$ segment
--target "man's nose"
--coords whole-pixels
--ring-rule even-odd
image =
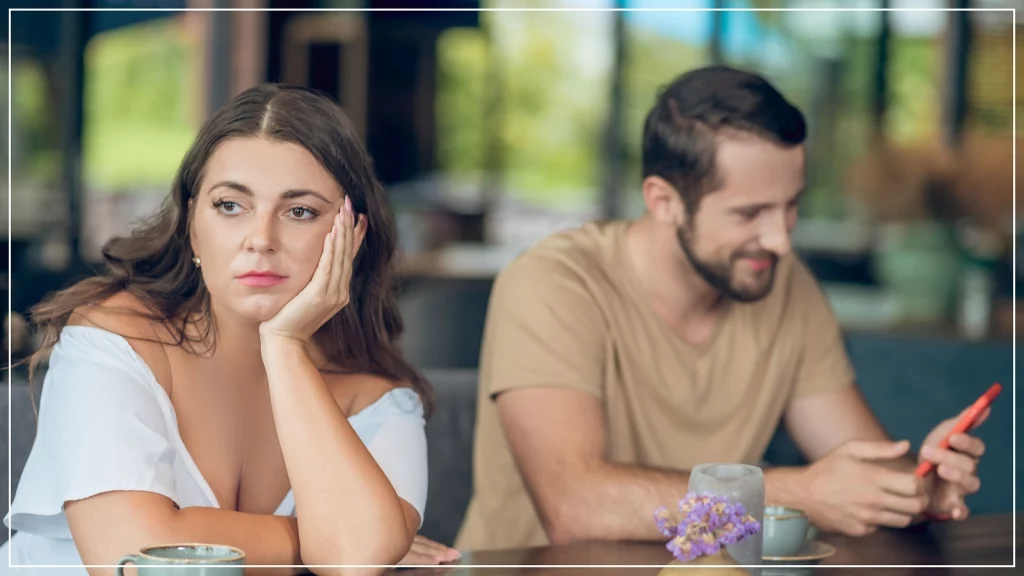
[[[780,257],[787,255],[792,249],[790,232],[792,227],[788,223],[788,214],[782,213],[765,223],[760,240],[760,244],[764,249],[769,251]]]

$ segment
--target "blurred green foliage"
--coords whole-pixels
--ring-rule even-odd
[[[40,62],[28,59],[19,59],[12,62],[13,71],[11,79],[11,98],[14,147],[12,161],[13,178],[27,180],[37,184],[50,184],[60,176],[60,157],[56,118],[53,112],[55,105],[46,72]]]
[[[191,98],[198,94],[196,83],[201,76],[194,47],[185,34],[178,17],[135,25],[104,33],[90,41],[85,58],[86,70],[83,157],[84,178],[88,188],[99,191],[150,191],[167,189],[180,162],[198,128],[192,119]]]
[[[525,200],[548,206],[597,202],[601,186],[602,140],[610,100],[611,16],[605,26],[591,14],[547,12],[482,12],[482,29],[450,29],[439,38],[436,103],[439,170],[456,180],[481,181],[486,148],[494,138],[503,154],[504,190]],[[86,56],[84,172],[88,188],[96,190],[165,190],[198,127],[192,106],[201,95],[195,84],[200,76],[199,55],[177,19],[166,19],[107,32],[91,40]],[[818,157],[807,205],[809,213],[841,217],[846,208],[839,189],[843,167],[869,144],[876,38],[869,36],[845,37],[839,55],[843,70],[830,158]],[[707,63],[707,49],[627,26],[624,115],[627,196],[639,186],[642,121],[660,86],[680,72]],[[935,137],[938,127],[942,51],[937,38],[893,37],[889,75],[891,92],[886,129],[896,141],[911,142]],[[15,167],[34,179],[52,181],[60,170],[55,106],[43,68],[32,62],[16,63],[12,87],[22,164]],[[780,88],[808,113],[812,110],[816,76],[815,43],[786,28],[778,13],[758,13],[765,30],[780,32],[793,57],[770,75]],[[496,65],[502,108],[497,124],[489,125],[485,105],[492,92],[487,79]],[[733,64],[757,68],[758,62],[729,61]],[[545,4],[534,0],[520,7]]]
[[[551,204],[591,195],[598,184],[598,149],[606,115],[608,87],[607,75],[582,72],[574,47],[580,34],[593,33],[580,26],[580,14],[551,12],[507,12],[480,14],[491,37],[488,43],[487,32],[477,29],[453,29],[443,34],[438,45],[438,83],[437,114],[439,159],[440,169],[456,180],[480,179],[489,137],[497,139],[505,169],[504,189],[527,200]],[[499,119],[491,123],[484,106],[495,88],[502,103]],[[497,87],[487,85],[489,73],[496,73],[500,83]]]
[[[455,179],[479,178],[488,138],[498,138],[504,153],[504,185],[507,192],[525,200],[549,206],[569,202],[596,202],[601,185],[602,139],[610,98],[611,25],[600,28],[606,32],[607,65],[603,77],[590,74],[573,63],[587,47],[579,42],[580,23],[577,13],[486,13],[484,30],[454,30],[444,33],[438,48],[439,74],[437,103],[440,170]],[[790,57],[768,74],[776,85],[806,113],[812,126],[822,120],[813,114],[834,114],[834,129],[825,154],[815,155],[805,213],[828,217],[844,217],[847,209],[841,190],[843,168],[867,148],[871,134],[876,38],[872,35],[844,35],[835,56],[842,70],[837,102],[815,102],[823,57],[815,40],[788,29],[779,12],[756,13],[765,31],[780,36]],[[708,63],[708,49],[627,25],[624,73],[624,149],[627,159],[626,196],[639,187],[641,132],[644,118],[659,88],[681,72]],[[939,38],[893,36],[889,71],[890,95],[885,129],[897,142],[915,142],[934,137],[938,132],[942,62]],[[502,115],[498,127],[485,126],[484,100],[488,97],[488,36],[497,54],[495,60],[501,80]],[[758,70],[762,62],[738,60],[726,53],[727,63]],[[765,0],[754,5],[776,6],[778,2]]]

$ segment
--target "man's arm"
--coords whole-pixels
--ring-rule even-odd
[[[653,511],[662,504],[670,507],[687,493],[689,472],[647,468],[606,462],[605,418],[601,401],[590,393],[570,388],[537,386],[506,391],[497,396],[498,412],[510,447],[549,539],[555,544],[583,540],[665,540],[655,526]],[[772,486],[769,476],[788,473],[782,470],[768,470],[766,474],[766,486]]]
[[[903,440],[894,443],[871,411],[856,385],[849,385],[834,390],[797,397],[790,404],[782,420],[791,438],[812,465],[807,468],[802,481],[781,486],[775,491],[778,503],[797,506],[807,510],[827,527],[859,534],[871,532],[877,525],[904,526],[923,519],[922,511],[927,507],[930,484],[912,475],[917,462],[909,452],[909,442]],[[859,495],[844,509],[845,499],[837,500],[836,492],[852,492]],[[837,467],[847,467],[846,473],[838,473]],[[802,493],[794,494],[790,488],[798,488]]]
[[[554,543],[591,539],[611,539],[620,540],[661,538],[652,516],[655,508],[679,500],[686,491],[688,474],[650,470],[610,464],[605,461],[606,447],[605,420],[601,401],[592,395],[576,389],[552,387],[532,387],[507,391],[497,397],[498,412],[510,447],[549,539]]]
[[[585,540],[664,540],[653,522],[653,509],[678,501],[688,490],[688,471],[663,470],[608,463],[605,424],[601,400],[577,389],[539,386],[505,391],[496,400],[505,436],[548,536],[554,544]],[[836,392],[824,394],[802,406],[823,408],[808,420],[798,419],[797,443],[816,463],[807,467],[774,468],[765,470],[766,501],[806,510],[819,528],[854,535],[867,535],[880,526],[905,526],[921,514],[928,502],[920,480],[904,469],[893,470],[890,463],[904,458],[909,443],[891,443],[878,424],[857,426],[864,414],[873,419],[866,408],[830,410],[826,405],[832,401],[843,406],[856,392]],[[830,412],[844,433],[816,432],[831,427]],[[813,419],[820,419],[816,428]]]
[[[795,398],[788,407],[784,415],[783,422],[790,437],[810,462],[816,462],[847,442],[857,440],[887,442],[891,440],[869,408],[857,387],[851,385],[834,390]]]
[[[908,502],[891,502],[888,510],[880,501],[872,501],[867,504],[881,509],[877,514],[888,518],[880,524],[899,526],[922,521],[926,506],[933,513],[961,518],[967,514],[962,497],[978,490],[980,484],[976,476],[977,459],[984,453],[984,444],[978,438],[965,434],[955,435],[951,442],[953,450],[939,450],[935,447],[957,420],[959,416],[940,423],[924,440],[922,455],[944,466],[942,470],[922,480],[912,476],[919,459],[909,452],[909,442],[902,440],[898,443],[903,449],[896,449],[886,458],[875,459],[865,472],[872,473],[872,468],[883,468],[904,477],[901,483],[907,485],[907,496],[912,482],[917,506],[910,506]],[[815,468],[823,468],[850,442],[864,441],[882,447],[891,441],[855,385],[832,391],[800,397],[793,400],[784,417],[784,422],[791,437]],[[815,492],[813,483],[802,487],[809,492],[803,496],[813,502],[824,497]],[[978,421],[979,426],[988,414],[987,410]],[[877,478],[881,473],[873,473],[871,479]],[[792,496],[784,493],[781,497],[786,498]]]
[[[796,478],[790,478],[795,472],[783,472],[780,486],[766,486],[766,492],[773,495],[774,502],[804,509],[820,528],[838,530],[855,535],[868,533],[880,524],[900,526],[910,522],[927,503],[922,483],[912,475],[913,461],[907,458],[909,442],[892,442],[870,410],[856,386],[854,369],[847,353],[842,331],[827,299],[811,273],[799,259],[794,258],[788,280],[789,305],[794,310],[794,329],[802,330],[801,357],[783,422],[793,440],[812,464],[800,470]]]

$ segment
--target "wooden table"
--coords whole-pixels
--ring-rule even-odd
[[[820,538],[836,547],[836,553],[821,565],[1013,565],[1013,548],[1024,543],[1024,516],[1003,515],[971,516],[963,522],[939,523],[914,527],[904,530],[884,530],[863,538],[826,535]],[[434,568],[400,569],[392,573],[408,576],[444,575],[461,576],[476,574],[491,576],[517,574],[564,576],[588,574],[626,574],[630,576],[655,575],[672,558],[662,545],[646,543],[590,542],[570,545],[465,553],[459,564],[491,566],[526,565],[646,565],[659,567],[602,569],[596,568],[469,568],[456,565]],[[1015,574],[1012,568],[993,569],[893,568],[867,570],[854,568],[814,569],[815,574],[834,576],[854,574],[864,575],[957,574],[979,573],[984,576]],[[1013,524],[1015,517],[1017,524],[1016,545],[1013,539]],[[769,569],[763,572],[766,576],[774,572]],[[684,576],[688,571],[678,570]]]

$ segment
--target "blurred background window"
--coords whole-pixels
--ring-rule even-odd
[[[258,82],[288,82],[322,90],[345,110],[367,145],[398,221],[401,256],[398,265],[404,352],[415,365],[435,372],[442,405],[436,414],[472,429],[473,383],[490,291],[496,273],[539,239],[597,218],[629,218],[642,214],[640,146],[643,121],[660,88],[688,70],[717,62],[766,75],[808,118],[808,193],[803,196],[792,245],[820,283],[845,332],[865,395],[887,426],[932,427],[931,414],[953,414],[979,373],[1006,382],[1012,378],[1014,215],[1014,158],[1012,45],[1024,32],[1006,9],[1022,7],[1018,0],[80,0],[80,6],[117,10],[88,12],[12,12],[11,67],[0,65],[11,84],[10,244],[13,316],[7,342],[16,360],[34,348],[22,316],[46,295],[94,272],[104,241],[128,230],[167,196],[177,167],[202,121],[235,95]],[[425,519],[424,534],[450,543],[469,490],[441,465],[430,501],[441,502]],[[986,491],[970,504],[973,511],[1003,511],[1009,506],[1009,469],[986,475]],[[908,420],[906,410],[888,401],[895,394],[931,401]],[[1010,439],[1009,422],[993,413],[993,438]],[[465,370],[463,386],[444,384],[452,370]],[[67,0],[38,0],[33,7],[66,7]],[[240,8],[249,10],[181,12],[188,7]],[[992,453],[1010,454],[1009,440],[992,444]],[[933,11],[937,8],[983,8],[1003,11]],[[421,8],[464,8],[460,11],[426,12]],[[344,7],[355,11],[301,11]]]
[[[195,80],[202,77],[198,32],[195,17],[186,12],[113,29],[93,36],[86,45],[84,68],[84,102],[82,148],[82,166],[84,205],[82,247],[87,258],[97,258],[102,244],[112,236],[127,233],[138,218],[154,210],[170,191],[170,183],[202,120],[201,85]]]
[[[166,194],[170,182],[202,119],[198,115],[194,79],[199,76],[198,53],[187,23],[187,16],[178,16],[104,32],[91,39],[87,46],[85,60],[85,133],[83,145],[85,182],[88,188],[106,192],[120,190],[145,189]]]

